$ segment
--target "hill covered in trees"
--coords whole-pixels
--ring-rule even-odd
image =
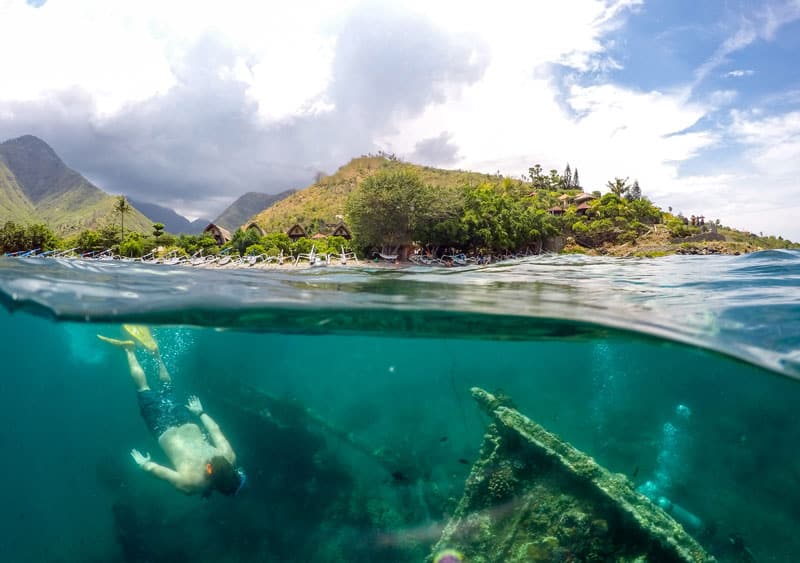
[[[95,186],[80,174],[66,166],[51,147],[37,137],[27,135],[0,143],[0,224],[10,221],[24,225],[42,223],[59,235],[75,234],[87,229],[97,229],[119,222],[115,207],[117,199]],[[152,229],[152,222],[134,207],[126,212],[125,221],[129,230],[145,233]]]
[[[553,170],[546,172],[538,165],[531,166],[528,176],[519,179],[457,170],[444,170],[407,163],[385,155],[358,157],[333,174],[290,196],[258,214],[253,219],[266,232],[285,231],[297,222],[311,234],[343,219],[352,228],[356,244],[364,253],[380,250],[390,255],[414,242],[436,253],[442,248],[483,253],[499,254],[548,249],[575,252],[652,256],[677,252],[747,252],[764,248],[780,248],[797,246],[780,238],[758,236],[722,226],[719,222],[700,218],[687,218],[661,210],[648,199],[637,181],[614,177],[603,187],[606,193],[596,190],[585,194],[576,170],[568,165],[563,173]]]

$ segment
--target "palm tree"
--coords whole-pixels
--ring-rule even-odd
[[[627,185],[628,178],[627,176],[624,180],[620,178],[616,178],[612,181],[608,181],[606,185],[610,190],[613,193],[620,197],[621,197],[630,190],[630,186]]]
[[[120,195],[118,198],[114,208],[115,211],[120,214],[121,224],[121,236],[120,243],[124,242],[124,215],[132,210],[132,207],[128,203],[124,195]]]

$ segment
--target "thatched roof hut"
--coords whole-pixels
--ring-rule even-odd
[[[339,222],[334,228],[330,236],[339,236],[344,238],[349,241],[352,237],[352,234],[344,223],[345,222]]]
[[[548,211],[550,214],[555,215],[562,215],[566,212],[563,208],[559,207],[551,207]]]
[[[303,238],[308,236],[306,231],[300,224],[296,224],[290,228],[287,232],[287,234],[292,241],[295,242],[299,239]]]
[[[259,235],[263,237],[267,234],[264,230],[258,223],[254,222],[250,222],[250,223],[246,225],[244,230],[247,231],[252,229],[256,230],[259,234]]]
[[[230,232],[226,229],[220,226],[213,223],[211,223],[204,229],[204,233],[208,232],[213,236],[217,244],[221,246],[230,241],[232,237]]]

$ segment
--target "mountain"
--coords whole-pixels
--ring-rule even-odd
[[[169,208],[152,203],[140,201],[129,197],[128,200],[131,204],[155,223],[160,223],[164,224],[166,232],[174,234],[189,234],[193,235],[202,233],[204,229],[210,222],[206,219],[201,218],[191,221]]]
[[[288,190],[277,194],[270,194],[255,192],[249,192],[244,194],[231,204],[214,222],[214,223],[231,231],[235,230],[247,223],[249,219],[278,202],[293,194],[296,190]]]
[[[45,223],[56,233],[63,236],[91,228],[95,229],[106,225],[119,223],[119,217],[114,208],[117,198],[106,193],[64,163],[49,145],[37,137],[27,135],[0,143],[0,223],[11,221],[25,224],[34,222]],[[135,207],[125,217],[125,229],[147,233],[152,232],[152,222]]]

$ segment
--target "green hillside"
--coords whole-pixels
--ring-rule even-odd
[[[0,143],[0,224],[10,221],[20,224],[44,223],[55,233],[63,236],[79,232],[86,229],[97,229],[109,224],[119,224],[119,216],[113,208],[116,199],[92,184],[78,173],[66,166],[48,144],[33,136],[28,135]],[[125,215],[126,230],[148,233],[152,230],[152,222],[135,208]]]
[[[253,216],[277,202],[285,198],[294,192],[294,190],[288,190],[277,194],[269,194],[257,192],[248,192],[241,196],[220,214],[213,222],[231,231],[234,231],[245,224]]]
[[[336,223],[344,216],[345,202],[349,193],[362,181],[380,171],[407,168],[414,170],[423,182],[434,186],[444,191],[454,190],[463,185],[476,185],[483,182],[497,180],[497,176],[457,170],[446,170],[405,163],[394,159],[381,156],[365,156],[354,159],[331,176],[324,177],[320,181],[281,200],[254,216],[253,220],[267,232],[284,231],[297,223],[312,230],[318,229],[321,225]]]
[[[7,167],[2,159],[0,159],[0,222],[4,222],[10,220],[21,223],[30,223],[34,221],[35,213],[34,207],[24,194],[18,184],[14,175]]]

